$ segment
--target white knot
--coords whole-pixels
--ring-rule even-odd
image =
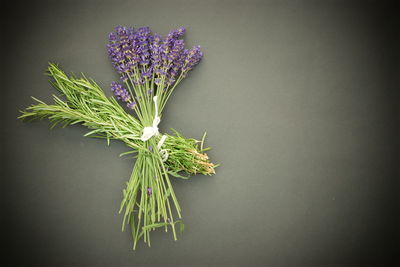
[[[160,153],[160,155],[162,159],[163,163],[164,162],[168,159],[169,155],[167,150],[165,149],[161,149],[161,147],[166,139],[168,137],[165,135],[163,135],[159,142],[157,146]]]
[[[160,155],[162,159],[163,162],[167,161],[167,160],[169,156],[168,151],[166,149],[162,149],[161,151],[160,149]]]
[[[152,137],[156,135],[159,135],[158,126],[160,122],[160,118],[158,115],[158,111],[157,96],[153,96],[153,100],[155,104],[155,116],[152,123],[152,126],[145,127],[143,130],[143,135],[142,133],[141,139],[142,141],[146,141],[150,139]],[[167,150],[165,149],[161,149],[161,147],[165,141],[167,137],[166,135],[163,135],[160,140],[157,146],[158,150],[159,150],[162,161],[164,162],[168,159],[169,155]]]
[[[146,141],[155,135],[158,135],[159,133],[158,129],[158,125],[160,122],[160,118],[158,115],[158,111],[157,96],[155,96],[154,95],[153,100],[155,104],[155,116],[153,120],[152,126],[145,127],[143,130],[143,135],[142,133],[141,139],[142,141]]]

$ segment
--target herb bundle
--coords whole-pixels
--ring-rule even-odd
[[[184,41],[180,39],[185,32],[184,28],[173,30],[164,38],[157,34],[153,35],[147,26],[136,29],[118,26],[115,31],[109,34],[108,53],[111,61],[120,76],[120,82],[113,82],[110,87],[115,97],[107,97],[99,86],[93,80],[83,77],[67,76],[56,64],[49,64],[48,74],[52,79],[51,83],[61,94],[61,98],[53,94],[54,104],[49,105],[33,97],[37,103],[28,107],[19,118],[24,119],[36,119],[47,118],[55,125],[60,124],[64,126],[76,124],[81,124],[92,130],[84,136],[107,139],[108,145],[112,139],[123,141],[131,150],[120,155],[134,154],[136,159],[130,178],[124,190],[120,210],[124,213],[122,231],[128,223],[131,229],[134,250],[141,237],[150,246],[150,232],[158,228],[171,229],[175,241],[177,237],[175,228],[178,223],[182,232],[184,228],[180,207],[169,177],[185,178],[196,173],[207,175],[214,174],[216,165],[210,162],[205,151],[210,148],[203,148],[205,133],[201,141],[185,137],[175,130],[173,135],[159,133],[158,125],[160,122],[162,111],[175,88],[194,66],[199,63],[203,55],[198,45],[188,50],[184,46]],[[117,99],[125,104],[126,108],[119,106]],[[182,176],[180,172],[185,172],[188,176]]]

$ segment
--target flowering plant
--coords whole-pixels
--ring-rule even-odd
[[[85,77],[78,78],[74,76],[68,77],[56,64],[49,64],[48,73],[53,79],[52,84],[66,100],[53,95],[55,104],[49,105],[33,97],[37,103],[28,107],[19,118],[24,119],[48,118],[54,126],[59,123],[65,126],[79,123],[91,129],[85,136],[100,138],[106,138],[108,145],[111,139],[123,141],[131,150],[120,155],[136,154],[136,161],[126,187],[123,191],[123,199],[121,203],[120,212],[124,211],[122,229],[130,223],[134,250],[141,237],[150,247],[150,232],[157,228],[172,229],[174,240],[177,240],[175,227],[179,222],[181,231],[185,228],[181,216],[181,210],[170,180],[170,176],[187,179],[189,175],[199,173],[207,175],[214,174],[216,165],[210,162],[205,151],[210,148],[203,148],[205,133],[201,141],[184,137],[175,130],[173,135],[159,133],[158,125],[160,122],[162,111],[176,86],[201,59],[203,55],[198,45],[190,49],[185,49],[184,42],[181,38],[186,29],[182,28],[171,31],[164,39],[158,34],[153,35],[147,26],[136,29],[118,26],[115,31],[109,34],[108,52],[111,62],[119,74],[121,82],[112,82],[111,89],[116,98],[106,96],[100,87],[92,80]],[[119,105],[116,99],[126,104],[126,109]],[[188,176],[183,176],[180,172],[185,172]],[[132,110],[132,115],[125,110]],[[174,215],[179,218],[174,220]]]

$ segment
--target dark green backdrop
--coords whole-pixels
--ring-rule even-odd
[[[334,266],[380,265],[385,261],[394,262],[398,233],[396,197],[396,161],[397,145],[395,103],[395,75],[397,71],[392,38],[394,30],[388,8],[375,2],[322,1],[63,1],[41,2],[3,8],[3,12],[11,16],[3,17],[2,50],[3,148],[2,173],[4,207],[1,220],[8,225],[2,229],[13,262],[27,265],[76,266]],[[96,80],[109,95],[109,85],[117,76],[108,60],[105,47],[108,33],[117,25],[147,26],[164,35],[177,26],[187,27],[185,39],[189,46],[200,44],[205,54],[203,61],[176,90],[164,113],[161,127],[164,132],[173,127],[190,137],[200,138],[204,131],[208,132],[207,144],[214,148],[209,154],[213,161],[222,164],[214,177],[196,176],[189,181],[175,180],[173,185],[183,210],[186,232],[174,243],[171,234],[159,231],[152,234],[152,249],[140,244],[136,252],[131,251],[132,243],[129,232],[121,232],[121,216],[117,213],[123,189],[134,163],[132,159],[118,157],[127,147],[114,141],[109,148],[104,141],[84,138],[85,128],[79,126],[50,130],[48,122],[24,123],[17,120],[18,112],[32,102],[30,95],[49,102],[54,92],[43,75],[48,61],[59,63],[64,70],[78,73],[82,72]]]

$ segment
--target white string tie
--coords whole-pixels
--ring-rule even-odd
[[[151,138],[152,137],[159,134],[158,127],[159,122],[160,124],[160,118],[158,115],[158,111],[157,96],[155,96],[154,95],[153,100],[155,104],[155,116],[152,123],[152,126],[145,127],[143,130],[143,133],[141,137],[141,140],[144,142]]]
[[[169,155],[167,150],[165,149],[161,149],[161,147],[165,141],[167,137],[167,135],[163,135],[160,140],[157,146],[160,153],[160,155],[162,159],[163,163],[164,162],[168,159]]]
[[[152,126],[145,127],[143,130],[143,135],[142,133],[141,140],[144,142],[150,139],[151,137],[159,135],[158,126],[160,122],[160,118],[158,115],[158,105],[157,103],[158,97],[154,95],[153,99],[155,106],[155,116],[152,123]],[[169,155],[167,150],[165,149],[161,149],[161,148],[167,137],[166,135],[163,135],[160,140],[157,146],[158,149],[163,162],[164,162],[168,159]]]

